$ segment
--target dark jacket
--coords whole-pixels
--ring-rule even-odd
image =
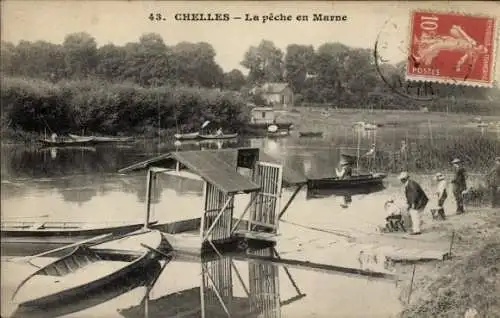
[[[496,163],[494,167],[491,169],[487,175],[487,182],[490,187],[500,187],[500,163]]]
[[[405,188],[405,193],[408,205],[410,209],[420,210],[425,208],[429,200],[427,196],[421,187],[418,183],[410,179],[407,184]]]
[[[459,167],[461,168],[458,168],[452,181],[451,182],[455,191],[462,191],[466,189],[467,188],[466,183],[466,172],[464,168],[463,167]]]

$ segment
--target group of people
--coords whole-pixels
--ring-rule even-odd
[[[430,200],[422,188],[415,180],[411,179],[407,172],[403,172],[399,175],[399,179],[404,186],[404,192],[406,200],[406,210],[409,215],[411,223],[410,234],[416,235],[421,234],[422,215]],[[459,159],[455,159],[451,162],[455,171],[453,179],[451,180],[453,196],[456,202],[456,214],[461,214],[465,213],[463,196],[467,189],[467,174]],[[437,183],[435,195],[436,205],[431,211],[434,218],[446,219],[446,215],[444,207],[444,204],[448,196],[447,188],[448,188],[445,176],[441,173],[437,173],[435,176]],[[487,175],[487,183],[491,193],[491,205],[494,208],[499,206],[500,190],[500,157],[496,157],[494,166]],[[389,230],[397,228],[402,220],[402,216],[392,212],[386,219]]]

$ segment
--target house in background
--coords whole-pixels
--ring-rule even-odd
[[[288,107],[293,105],[294,99],[294,94],[291,88],[288,83],[265,83],[262,85],[254,88],[249,92],[254,95],[259,95],[271,106],[280,106],[284,108]]]
[[[273,108],[271,107],[256,107],[251,110],[251,119],[250,117],[251,124],[265,124],[266,126],[275,123],[276,119],[276,115]]]

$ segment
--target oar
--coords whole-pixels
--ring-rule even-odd
[[[140,245],[144,247],[161,255],[165,257],[167,257],[167,258],[172,256],[172,253],[165,253],[159,250],[142,243]]]
[[[4,221],[14,221],[18,219],[36,218],[44,218],[49,217],[49,214],[43,214],[45,215],[31,216],[20,216],[9,218],[4,218],[3,222]]]
[[[98,240],[103,239],[107,237],[112,236],[112,233],[107,233],[109,234],[104,234],[99,236],[84,240],[74,243],[57,248],[31,256],[22,257],[18,258],[14,258],[7,261],[16,262],[28,262],[33,259],[47,255],[63,250],[73,247],[79,246],[83,244]]]

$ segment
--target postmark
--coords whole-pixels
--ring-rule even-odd
[[[426,102],[439,98],[437,83],[422,80],[416,81],[406,79],[406,70],[408,66],[408,43],[407,39],[408,29],[408,19],[403,20],[398,17],[391,17],[385,21],[376,38],[373,52],[376,71],[381,79],[391,91],[392,93],[401,97],[422,102]]]
[[[411,13],[409,39],[408,56],[405,76],[407,80],[435,82],[439,83],[489,87],[493,86],[496,54],[496,19],[492,17],[468,15],[453,13],[442,13],[416,10]]]

